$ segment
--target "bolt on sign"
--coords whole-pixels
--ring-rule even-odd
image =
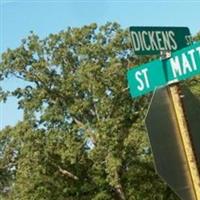
[[[132,97],[135,97],[143,95],[155,90],[155,89],[159,87],[168,85],[172,83],[192,77],[196,75],[200,74],[200,42],[193,43],[194,44],[173,53],[169,59],[161,60],[157,60],[138,66],[134,67],[129,70],[127,74],[128,78],[128,83]]]
[[[192,38],[189,29],[186,27],[141,27],[134,26],[130,27],[130,33],[133,49],[135,54],[138,55],[147,55],[160,54],[161,51],[171,51],[169,52],[175,51],[179,49],[181,49],[187,46],[192,43]]]

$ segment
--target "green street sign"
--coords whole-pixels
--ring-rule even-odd
[[[175,51],[183,48],[191,44],[192,40],[192,38],[189,29],[186,27],[143,27],[133,26],[128,30],[130,30],[130,34],[134,52],[137,55],[147,55],[160,54],[161,51]]]
[[[128,79],[128,83],[130,90],[131,96],[134,97],[140,96],[148,93],[154,90],[159,87],[167,85],[182,80],[184,80],[193,76],[200,74],[200,42],[196,42],[196,43],[178,51],[172,53],[171,57],[165,60],[157,60],[138,66],[134,67],[129,70],[127,74]]]
[[[154,90],[158,87],[162,85],[165,85],[166,81],[165,79],[165,75],[163,70],[162,63],[160,60],[155,60],[157,61],[150,62],[146,64],[134,67],[129,70],[127,76],[128,74],[128,83],[130,90],[131,96],[134,97],[140,96],[148,93]]]
[[[168,83],[172,81],[178,81],[186,79],[198,74],[200,74],[200,42],[195,43],[195,44],[183,49],[173,53],[171,58],[168,59],[163,61],[163,70],[165,71],[166,79]]]

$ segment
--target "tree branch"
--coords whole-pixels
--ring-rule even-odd
[[[117,185],[114,186],[116,193],[120,200],[126,200],[125,195],[123,191],[123,188],[120,182],[120,178],[118,173],[116,170],[115,175],[117,177],[118,181]]]
[[[89,136],[92,138],[90,138],[95,146],[96,143],[96,140],[95,139],[92,135],[91,132],[92,134],[92,129],[91,128],[87,128],[81,121],[74,117],[73,118],[73,119],[77,125],[81,128],[83,128],[88,134],[89,132]]]
[[[120,199],[121,200],[126,200],[122,187],[122,186],[123,185],[119,184],[115,186],[115,190]]]
[[[58,166],[59,171],[62,175],[66,176],[75,180],[79,180],[79,178],[70,172],[61,168],[62,167]]]

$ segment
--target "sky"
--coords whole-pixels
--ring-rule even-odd
[[[95,22],[100,25],[104,24],[109,21],[114,22],[118,22],[123,28],[127,28],[131,26],[188,26],[193,36],[200,31],[200,0],[139,0],[109,0],[55,0],[57,1],[49,0],[0,0],[0,53],[4,52],[8,48],[16,48],[20,43],[23,38],[25,38],[32,30],[42,38],[46,37],[51,33],[56,33],[69,27],[78,27]],[[4,128],[7,125],[15,125],[23,116],[22,111],[17,109],[17,102],[15,98],[9,98],[6,104],[0,103],[0,129]],[[25,84],[21,81],[11,78],[0,83],[0,85],[5,89],[14,89]]]

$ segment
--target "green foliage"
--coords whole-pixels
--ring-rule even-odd
[[[8,200],[104,200],[118,199],[141,200],[173,200],[178,199],[155,173],[144,124],[144,118],[150,97],[142,97],[134,100],[130,98],[126,77],[127,68],[148,60],[148,57],[142,58],[133,57],[130,50],[131,48],[128,31],[122,29],[118,23],[108,23],[98,28],[95,23],[81,28],[70,28],[57,34],[51,34],[46,38],[42,40],[32,32],[27,38],[22,40],[21,46],[13,50],[9,49],[2,54],[2,61],[0,65],[0,76],[1,80],[11,77],[22,79],[27,83],[27,87],[20,87],[13,91],[0,90],[0,99],[4,101],[10,95],[17,97],[19,108],[24,111],[24,119],[13,127],[8,127],[0,132],[0,198]],[[196,94],[200,95],[199,88],[190,82],[191,87],[195,87]]]

